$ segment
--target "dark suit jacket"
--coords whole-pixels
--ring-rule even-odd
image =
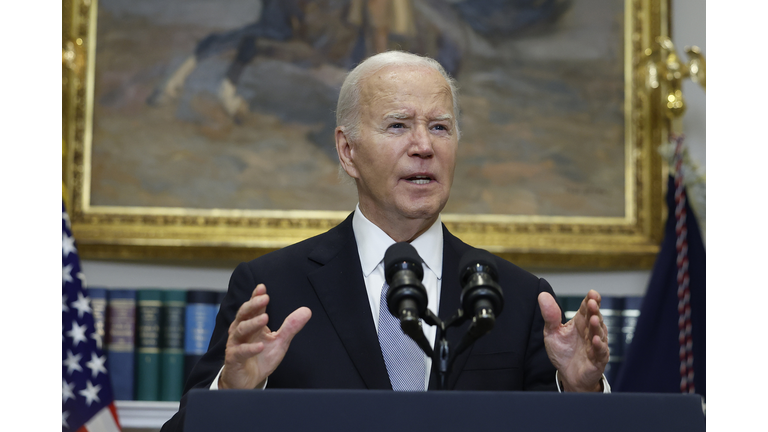
[[[193,388],[208,388],[223,365],[228,328],[241,304],[248,300],[257,283],[264,283],[270,296],[268,310],[270,328],[276,331],[289,313],[304,305],[312,310],[312,318],[293,340],[282,362],[268,380],[268,388],[371,389],[391,389],[368,301],[350,215],[344,222],[323,234],[263,256],[248,263],[241,263],[234,272],[218,315],[209,350],[196,365],[187,381],[179,412],[163,427],[163,431],[182,430],[186,393]],[[447,380],[446,388],[460,390],[554,390],[555,370],[547,356],[543,341],[543,321],[537,300],[538,294],[544,290],[553,294],[549,283],[498,257],[499,285],[503,288],[505,304],[493,330],[458,357]],[[444,226],[443,272],[439,316],[444,322],[460,308],[459,260],[471,247],[452,235]],[[468,324],[448,329],[446,336],[451,347],[456,347]],[[437,386],[437,377],[433,371],[430,381],[430,390]]]

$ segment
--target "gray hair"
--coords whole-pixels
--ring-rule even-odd
[[[448,84],[451,92],[455,122],[455,131],[458,139],[460,135],[458,120],[459,112],[457,83],[436,60],[407,52],[397,51],[387,51],[368,58],[353,69],[347,76],[341,87],[336,113],[336,123],[352,143],[360,140],[360,106],[359,108],[362,81],[382,69],[389,66],[406,66],[431,68],[441,74]]]

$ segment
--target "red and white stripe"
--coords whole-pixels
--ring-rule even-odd
[[[121,428],[119,424],[116,408],[114,402],[102,409],[82,426],[77,432],[121,432]]]
[[[684,135],[670,137],[675,141],[675,172],[674,177],[675,189],[676,249],[677,255],[678,313],[680,374],[681,378],[679,390],[683,393],[694,393],[694,366],[690,298],[688,264],[688,258],[686,196],[682,169],[683,161],[683,145]]]

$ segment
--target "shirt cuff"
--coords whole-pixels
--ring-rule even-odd
[[[219,377],[220,377],[223,370],[223,365],[222,367],[214,379],[209,388],[211,390],[218,390],[218,383]],[[268,377],[264,380],[264,384],[261,388],[261,390],[265,389],[267,385],[268,381]]]
[[[223,365],[222,367],[214,379],[209,388],[211,390],[218,390],[218,383],[219,377],[220,377],[223,370]]]
[[[611,388],[604,374],[603,374],[601,379],[602,381],[603,389],[603,393],[611,393]],[[558,371],[556,370],[555,378],[558,392],[562,393],[563,391],[560,385],[559,374],[558,376]]]

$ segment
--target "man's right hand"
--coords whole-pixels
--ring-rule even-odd
[[[267,377],[275,370],[282,360],[294,336],[301,330],[311,317],[311,310],[302,306],[287,317],[278,331],[273,332],[267,327],[268,319],[266,308],[269,300],[264,283],[255,288],[249,301],[245,302],[239,309],[236,316],[229,329],[225,355],[225,363],[217,385],[221,389],[253,389],[263,385]]]

